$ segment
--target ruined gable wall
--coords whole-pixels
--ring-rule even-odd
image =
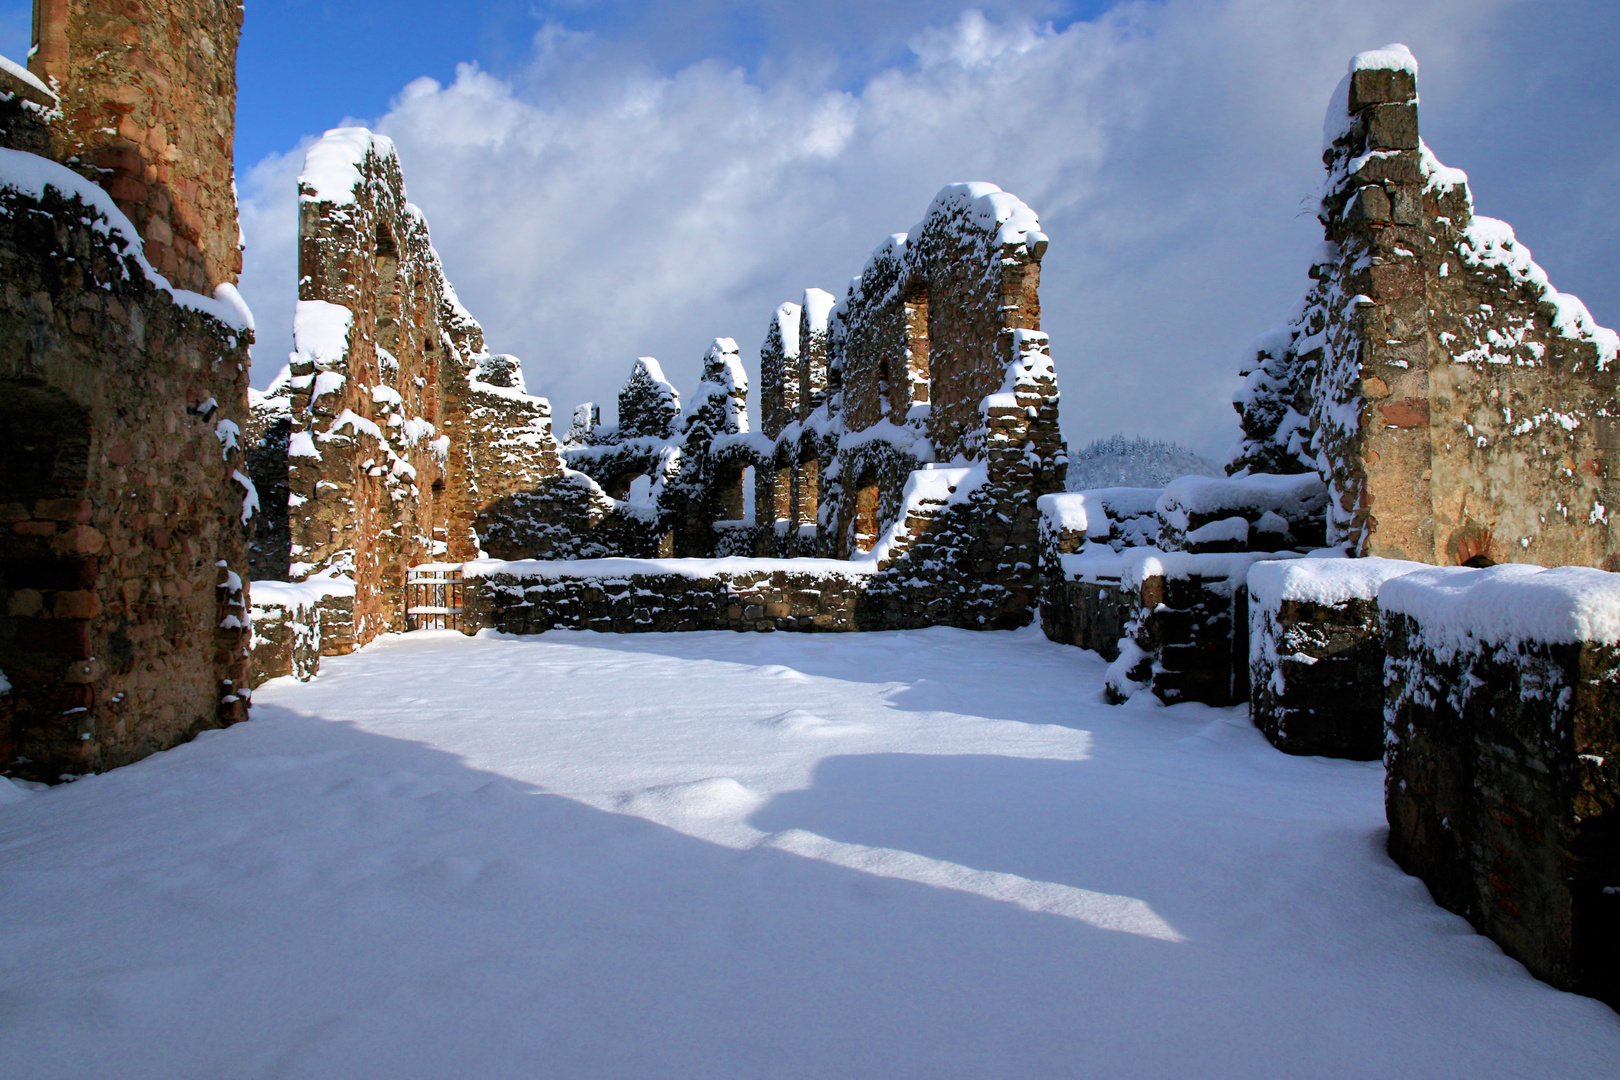
[[[0,732],[0,772],[44,781],[123,764],[246,716],[246,533],[257,497],[241,468],[251,318],[241,306],[169,289],[146,268],[136,231],[105,192],[43,158],[5,151],[0,154],[0,514],[0,669],[13,684],[14,722]]]
[[[1262,467],[1297,454],[1299,433],[1287,414],[1307,410],[1318,467],[1330,484],[1329,539],[1364,554],[1452,564],[1478,559],[1603,566],[1612,559],[1608,511],[1617,438],[1613,430],[1616,335],[1593,324],[1579,301],[1556,292],[1503,223],[1474,217],[1464,174],[1440,165],[1419,138],[1415,59],[1401,46],[1357,55],[1330,108],[1324,161],[1328,169],[1320,210],[1327,242],[1312,275],[1315,283],[1280,355],[1262,358],[1263,384],[1240,409],[1254,438],[1234,466]],[[1310,387],[1303,403],[1289,391],[1303,382]],[[1271,415],[1283,417],[1269,434],[1264,427]]]
[[[54,129],[53,156],[107,189],[139,230],[151,265],[177,286],[209,294],[220,282],[234,282],[242,266],[233,180],[235,57],[243,12],[240,0],[130,0],[114,4],[77,0],[35,0],[35,50],[28,68],[60,94],[63,116]]]
[[[1465,177],[1426,156],[1424,193],[1426,294],[1429,312],[1431,483],[1435,563],[1456,565],[1482,555],[1494,562],[1533,562],[1544,565],[1587,565],[1620,570],[1609,512],[1620,496],[1620,445],[1617,348],[1614,333],[1595,327],[1578,299],[1556,292],[1505,223],[1473,215]]]
[[[465,375],[466,361],[448,348],[455,340],[443,324],[455,318],[421,212],[408,203],[393,144],[362,129],[336,129],[310,149],[300,184],[300,300],[295,318],[290,489],[294,577],[320,571],[353,574],[357,643],[401,627],[405,570],[418,563],[472,555],[470,536],[459,524],[470,517],[465,484],[450,485],[450,437],[438,431],[450,410],[444,382]]]

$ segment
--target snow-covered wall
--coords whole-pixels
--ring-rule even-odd
[[[1326,237],[1310,273],[1312,285],[1292,320],[1261,338],[1236,403],[1246,432],[1229,468],[1238,472],[1317,472],[1330,484],[1329,541],[1367,553],[1440,564],[1521,561],[1615,567],[1610,514],[1620,441],[1616,333],[1595,325],[1579,300],[1557,291],[1505,223],[1475,215],[1465,173],[1443,166],[1418,135],[1417,61],[1400,45],[1355,56],[1329,107],[1324,130],[1325,178],[1318,209]]]
[[[1620,923],[1620,592],[1620,576],[1579,566],[1549,569],[1525,565],[1488,568],[1429,568],[1390,580],[1379,589],[1388,688],[1385,755],[1389,854],[1403,869],[1422,879],[1438,903],[1465,916],[1535,975],[1557,987],[1620,1005],[1620,967],[1616,967],[1614,927]]]
[[[0,501],[8,516],[0,541],[0,666],[13,686],[12,722],[0,723],[0,773],[47,781],[124,764],[247,715],[247,535],[260,500],[244,469],[243,443],[251,317],[227,283],[212,297],[178,288],[152,265],[138,230],[107,191],[57,162],[18,150],[0,148],[0,258],[6,286],[0,293]]]

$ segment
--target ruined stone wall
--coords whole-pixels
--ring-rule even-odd
[[[300,291],[290,383],[289,493],[293,578],[341,575],[354,580],[354,638],[361,644],[387,630],[402,629],[405,575],[413,564],[472,558],[483,535],[503,553],[531,554],[550,545],[560,554],[580,553],[574,538],[588,533],[595,521],[590,481],[566,472],[552,432],[549,403],[526,393],[517,358],[487,353],[481,330],[445,280],[422,213],[408,201],[392,143],[363,129],[335,129],[309,150],[300,184]]]
[[[770,439],[776,439],[788,425],[799,418],[800,379],[799,372],[799,358],[802,306],[794,303],[785,303],[779,306],[770,323],[765,341],[760,350],[761,386],[760,404],[761,429]]]
[[[245,470],[258,491],[261,505],[250,540],[248,564],[252,580],[285,580],[289,573],[291,538],[288,510],[289,443],[291,437],[290,384],[284,376],[262,394],[249,388],[249,412],[243,435],[245,454]]]
[[[556,627],[614,632],[719,630],[827,632],[858,630],[857,602],[867,575],[861,567],[820,560],[684,560],[680,563],[611,559],[560,563],[471,564],[465,591],[463,629],[467,634],[486,627],[514,633],[539,633]]]
[[[67,169],[31,155],[0,151],[0,514],[0,668],[13,685],[14,718],[0,734],[0,772],[42,781],[121,765],[247,715],[247,537],[258,496],[244,472],[243,445],[251,319],[228,285],[217,299],[171,289],[152,272],[134,227],[105,192]]]
[[[1294,320],[1263,340],[1238,403],[1246,434],[1231,470],[1292,472],[1311,462],[1332,487],[1328,539],[1360,553],[1446,564],[1519,561],[1610,566],[1614,559],[1609,516],[1618,437],[1613,426],[1619,338],[1593,323],[1579,300],[1556,291],[1504,223],[1474,215],[1465,175],[1441,165],[1419,138],[1416,62],[1402,46],[1357,55],[1330,105],[1324,161],[1328,171],[1319,209],[1327,243],[1311,273],[1314,282]]]
[[[242,265],[233,178],[235,59],[243,12],[240,0],[130,0],[114,4],[77,0],[35,0],[34,44],[28,68],[61,96],[62,119],[53,129],[53,156],[106,189],[138,229],[149,262],[175,286],[208,294],[220,282],[234,283]]]
[[[1552,985],[1620,1005],[1620,840],[1620,699],[1620,653],[1614,640],[1620,597],[1612,576],[1576,566],[1543,572],[1527,565],[1489,569],[1435,568],[1397,578],[1379,589],[1387,663],[1386,802],[1390,855],[1402,868],[1420,878],[1438,903],[1464,916],[1534,974]]]
[[[1258,563],[1248,571],[1250,715],[1256,727],[1275,746],[1287,753],[1369,760],[1382,756],[1384,741],[1384,648],[1377,592],[1385,581],[1425,568],[1418,563],[1369,557],[1356,559],[1309,559]]]

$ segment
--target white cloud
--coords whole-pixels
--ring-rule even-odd
[[[913,63],[881,71],[851,92],[802,74],[752,81],[739,70],[710,60],[666,75],[626,62],[605,42],[553,26],[541,32],[532,70],[510,83],[468,66],[449,87],[424,78],[408,85],[376,126],[396,139],[412,199],[424,208],[451,278],[497,349],[522,355],[529,384],[563,415],[587,397],[611,406],[635,356],[656,355],[685,390],[711,337],[735,336],[752,362],[775,306],[813,285],[839,292],[885,235],[910,227],[945,182],[990,179],[1035,206],[1052,241],[1043,272],[1042,303],[1063,390],[1066,434],[1077,442],[1119,431],[1173,438],[1208,454],[1223,454],[1236,429],[1228,400],[1246,341],[1289,314],[1318,228],[1305,206],[1318,181],[1320,115],[1352,52],[1402,39],[1422,59],[1427,132],[1436,86],[1459,98],[1492,85],[1492,56],[1501,51],[1501,3],[1431,4],[1386,0],[1331,6],[1276,0],[1173,0],[1121,6],[1100,19],[1064,28],[967,14],[915,34]],[[244,288],[263,328],[254,373],[261,384],[282,363],[295,278],[297,151],[259,164],[244,181],[244,226],[250,245]],[[1534,100],[1492,122],[1531,124]],[[1441,158],[1466,168],[1471,163],[1436,142]]]

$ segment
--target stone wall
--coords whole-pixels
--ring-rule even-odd
[[[14,686],[14,720],[0,735],[0,771],[44,782],[122,764],[246,716],[247,536],[258,495],[242,469],[250,318],[228,284],[215,299],[174,289],[151,269],[137,231],[105,191],[45,158],[16,154],[0,165],[0,496],[0,547],[0,667]]]
[[[1248,571],[1250,717],[1270,742],[1286,753],[1369,760],[1382,756],[1384,739],[1384,648],[1377,594],[1383,582],[1423,568],[1422,564],[1370,557],[1358,559],[1309,559],[1258,563]]]
[[[1165,552],[1154,548],[1129,549],[1121,559],[1120,584],[1124,594],[1126,624],[1117,659],[1109,669],[1105,689],[1110,701],[1120,703],[1145,688],[1167,704],[1190,700],[1218,706],[1237,704],[1248,699],[1248,600],[1246,580],[1250,567],[1259,560],[1297,558],[1292,552],[1210,553]]]
[[[609,559],[561,562],[469,563],[465,569],[463,632],[471,633],[485,627],[513,633],[537,633],[556,628],[582,629],[616,633],[709,630],[828,632],[858,630],[857,601],[868,575],[862,567],[826,560],[719,559],[645,560]]]
[[[1620,753],[1620,589],[1612,575],[1576,567],[1548,571],[1519,567],[1429,569],[1395,579],[1380,589],[1387,678],[1386,796],[1390,854],[1401,867],[1423,880],[1438,903],[1465,916],[1541,980],[1620,1006]]]
[[[1246,438],[1229,469],[1286,472],[1314,469],[1331,483],[1329,542],[1359,553],[1445,564],[1521,561],[1614,567],[1609,513],[1619,437],[1614,427],[1617,336],[1595,324],[1577,299],[1557,292],[1505,223],[1475,215],[1464,173],[1442,166],[1419,137],[1416,60],[1401,45],[1357,55],[1328,110],[1325,182],[1318,211],[1327,242],[1311,273],[1313,284],[1294,319],[1262,339],[1238,403]]]
[[[241,0],[129,0],[114,4],[67,0],[36,0],[34,43],[28,69],[56,91],[61,100],[61,121],[53,127],[53,156],[107,190],[136,227],[151,265],[177,287],[208,293],[220,282],[234,283],[242,266],[233,181],[235,61],[243,10]]]
[[[408,202],[396,153],[390,141],[361,128],[331,130],[308,151],[300,184],[300,291],[289,385],[288,492],[292,578],[340,574],[354,581],[354,638],[360,645],[387,630],[404,629],[404,587],[407,569],[420,563],[471,558],[485,538],[499,554],[589,554],[581,542],[606,515],[603,495],[588,478],[566,471],[552,432],[549,402],[527,394],[517,358],[487,352],[482,331],[446,281],[421,212]]]

